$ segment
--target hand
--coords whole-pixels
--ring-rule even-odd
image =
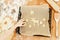
[[[0,40],[11,40],[12,37],[15,29],[19,26],[24,26],[21,24],[24,24],[24,22],[21,18],[21,20],[18,20],[20,21],[15,24],[17,25],[15,25],[8,30],[6,31],[2,31],[4,32],[0,33]]]

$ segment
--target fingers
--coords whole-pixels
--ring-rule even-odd
[[[22,19],[20,20],[15,24],[17,25],[15,25],[8,30],[8,31],[13,32],[14,32],[14,31],[18,26],[23,27],[24,27],[25,21]]]
[[[23,26],[24,25],[26,21],[25,21],[23,19],[19,20],[19,22],[17,24],[17,26]]]

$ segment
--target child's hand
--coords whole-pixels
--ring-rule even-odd
[[[22,19],[20,20],[18,20],[20,21],[15,24],[17,25],[15,25],[8,30],[6,31],[2,31],[4,32],[0,33],[0,40],[11,40],[12,37],[15,30],[18,26],[23,26],[24,22]]]

